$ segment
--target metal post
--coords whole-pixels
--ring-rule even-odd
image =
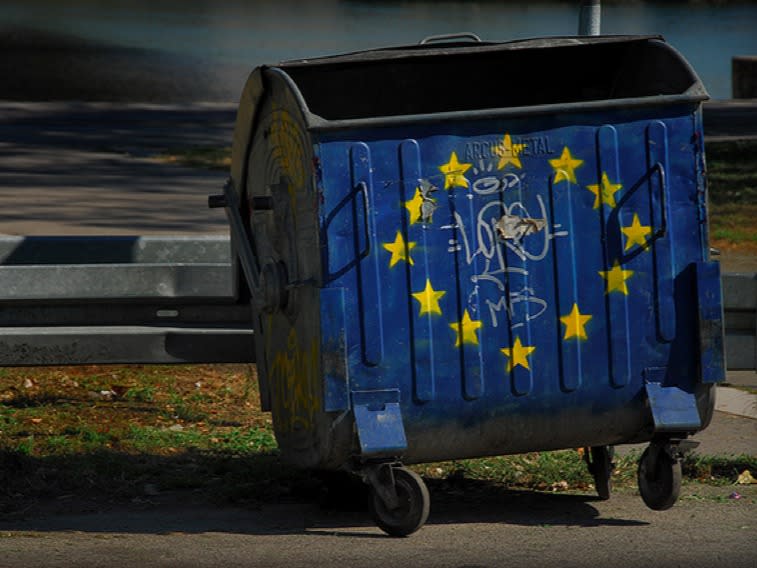
[[[601,0],[582,0],[580,10],[578,35],[583,36],[596,36],[600,35],[601,17]]]

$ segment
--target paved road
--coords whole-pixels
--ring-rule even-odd
[[[623,493],[605,502],[583,495],[530,493],[491,488],[479,495],[457,495],[435,501],[428,524],[419,532],[406,539],[389,539],[367,521],[365,513],[326,511],[313,504],[272,505],[255,510],[153,504],[139,511],[114,509],[84,516],[66,516],[9,525],[0,521],[0,564],[9,568],[43,566],[47,567],[216,566],[406,566],[477,567],[490,566],[564,568],[574,566],[617,567],[754,568],[757,551],[757,486],[740,489],[743,499],[728,499],[734,487],[716,487],[686,486],[684,498],[671,510],[657,513],[646,508],[636,494]]]
[[[227,174],[220,171],[211,172],[159,163],[153,156],[174,148],[230,146],[236,106],[227,104],[151,105],[126,105],[107,103],[0,103],[0,198],[3,208],[0,218],[0,235],[152,235],[229,234],[223,210],[208,210],[207,196],[220,190]]]

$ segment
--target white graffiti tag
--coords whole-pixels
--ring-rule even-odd
[[[536,296],[533,289],[525,287],[522,290],[509,293],[509,299],[502,297],[496,302],[487,299],[485,301],[489,309],[489,313],[491,321],[493,327],[498,327],[498,315],[502,310],[506,310],[509,316],[510,321],[521,320],[527,322],[537,318],[543,314],[547,309],[548,305],[546,301]],[[525,322],[512,324],[513,329],[524,326]],[[531,311],[531,306],[537,306],[537,311]]]
[[[452,231],[448,252],[460,255],[462,260],[475,271],[470,280],[477,291],[480,284],[489,282],[496,286],[498,301],[486,300],[493,327],[498,326],[498,314],[503,310],[507,311],[511,321],[518,320],[527,322],[541,316],[547,309],[547,302],[537,296],[532,288],[526,285],[516,291],[513,287],[513,279],[509,278],[510,290],[506,289],[506,275],[527,277],[526,261],[539,262],[548,256],[552,240],[569,235],[566,231],[559,230],[560,226],[549,223],[548,212],[542,197],[536,194],[538,210],[533,217],[521,200],[507,204],[502,200],[493,200],[485,204],[476,214],[470,201],[470,226],[466,226],[465,218],[457,209],[453,213],[453,223],[441,228]],[[519,187],[520,181],[516,175],[509,174],[501,178],[489,177],[479,178],[472,185],[472,192],[481,195],[490,195]],[[508,249],[514,257],[508,262]],[[518,322],[513,328],[525,325]]]
[[[551,241],[555,238],[567,236],[567,232],[554,230],[560,228],[546,223],[538,225],[541,230],[527,232],[520,236],[504,239],[498,235],[497,226],[501,219],[516,217],[525,220],[531,219],[527,208],[519,201],[508,205],[493,200],[481,208],[475,220],[474,234],[470,236],[463,217],[458,210],[454,212],[454,223],[441,228],[453,230],[460,237],[450,239],[448,252],[464,252],[465,262],[470,266],[476,257],[483,257],[485,269],[477,278],[499,276],[512,272],[524,274],[525,270],[519,267],[507,266],[503,246],[510,250],[521,260],[540,261],[548,255]],[[547,219],[547,213],[545,205],[540,195],[536,195],[539,208],[539,219]],[[504,283],[499,287],[504,291]]]

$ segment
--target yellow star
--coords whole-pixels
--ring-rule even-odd
[[[388,251],[392,253],[390,261],[390,268],[395,266],[400,260],[404,260],[412,266],[414,262],[409,253],[416,246],[416,242],[405,242],[401,233],[398,229],[394,243],[383,243],[382,246]]]
[[[622,292],[624,295],[628,295],[628,289],[625,281],[634,274],[634,271],[622,269],[617,260],[616,260],[611,270],[607,271],[599,271],[600,276],[607,281],[607,293],[614,291]]]
[[[565,146],[560,157],[556,159],[550,159],[549,162],[555,171],[555,176],[553,182],[555,184],[562,180],[567,180],[573,183],[577,183],[575,175],[575,169],[583,164],[583,160],[573,158],[570,153],[569,148]]]
[[[626,235],[627,239],[624,250],[627,251],[637,244],[643,247],[647,244],[647,237],[652,233],[651,226],[645,226],[641,225],[638,214],[634,214],[633,220],[631,225],[627,227],[621,227],[621,231]]]
[[[455,187],[469,187],[469,181],[465,178],[464,173],[473,165],[469,163],[460,163],[455,152],[452,152],[449,162],[439,167],[439,169],[445,176],[445,190]]]
[[[439,305],[439,300],[447,293],[444,291],[435,291],[432,286],[430,279],[427,279],[425,289],[417,293],[412,293],[412,297],[420,302],[420,310],[418,315],[421,316],[425,314],[436,314],[440,315],[443,314]]]
[[[416,188],[415,193],[412,199],[403,203],[410,214],[410,225],[414,224],[421,219],[421,207],[423,200],[421,192],[419,188]]]
[[[527,144],[521,143],[513,144],[509,133],[505,133],[502,144],[501,144],[495,148],[495,152],[500,158],[498,165],[498,169],[504,169],[507,164],[511,164],[520,169],[522,166],[519,156],[525,148]]]
[[[467,309],[464,312],[463,317],[461,321],[449,325],[456,333],[456,338],[455,347],[459,347],[462,343],[469,343],[475,345],[479,344],[478,338],[476,332],[482,325],[482,322],[478,320],[472,320]]]
[[[591,191],[595,196],[595,200],[593,206],[594,210],[600,208],[600,202],[613,208],[616,206],[614,194],[623,188],[622,184],[612,184],[607,176],[606,172],[602,172],[601,184],[597,185],[597,184],[587,186],[587,189]]]
[[[510,371],[517,366],[521,366],[527,369],[530,369],[527,357],[537,348],[534,346],[524,346],[521,342],[520,338],[517,336],[515,342],[512,348],[502,348],[501,351],[508,359],[506,371]]]
[[[587,335],[585,330],[585,326],[592,317],[591,315],[587,315],[581,314],[576,303],[574,303],[572,310],[569,314],[560,318],[560,321],[566,325],[564,340],[565,340],[575,337],[579,339],[587,339]]]

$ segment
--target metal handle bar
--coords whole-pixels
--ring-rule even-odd
[[[456,39],[469,39],[480,44],[482,41],[479,36],[471,32],[460,32],[456,33],[434,35],[426,37],[419,42],[420,46],[434,42],[450,41]]]
[[[665,237],[667,230],[668,219],[667,204],[667,187],[665,171],[663,164],[657,161],[651,170],[656,171],[659,177],[659,189],[661,216],[661,226],[655,230],[652,237],[655,238]],[[653,217],[652,223],[654,226],[654,219]]]
[[[366,251],[358,253],[361,258],[368,255],[370,252],[371,247],[369,225],[369,220],[368,189],[367,183],[361,180],[357,185],[354,191],[362,196],[361,203],[363,207],[363,223],[364,237],[366,245]],[[358,222],[356,218],[354,222]]]
[[[231,239],[234,244],[241,266],[254,297],[260,297],[261,279],[261,268],[255,243],[243,237],[247,233],[243,219],[239,211],[239,203],[234,190],[233,180],[229,177],[223,188],[223,194],[209,196],[209,207],[214,208],[224,207],[231,227]],[[254,239],[254,235],[250,235],[250,239]]]

